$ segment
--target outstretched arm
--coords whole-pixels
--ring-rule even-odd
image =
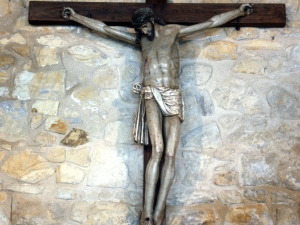
[[[180,37],[192,34],[205,29],[210,28],[216,27],[224,24],[236,18],[241,16],[245,16],[250,14],[253,12],[252,5],[253,4],[244,4],[238,9],[223,13],[215,16],[211,18],[207,21],[199,24],[194,25],[181,28],[179,33],[179,37]]]
[[[108,26],[104,23],[100,21],[96,20],[77,14],[72,8],[67,7],[63,9],[62,16],[66,19],[70,20],[75,21],[93,30],[107,35],[116,39],[120,40],[136,45],[135,40],[136,35],[132,33],[128,33],[112,28]]]

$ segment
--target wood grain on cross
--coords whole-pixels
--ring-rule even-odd
[[[219,4],[171,3],[167,3],[167,0],[146,0],[146,3],[121,3],[89,2],[59,2],[31,1],[29,4],[29,14],[28,19],[30,24],[35,25],[74,25],[76,22],[64,19],[61,15],[63,7],[71,7],[79,14],[104,22],[108,25],[131,26],[131,17],[136,10],[143,7],[148,7],[152,9],[155,15],[167,23],[172,23],[186,25],[190,25],[203,22],[216,15],[239,8],[241,4]],[[253,9],[253,14],[233,20],[222,26],[225,27],[237,27],[284,27],[286,23],[286,15],[285,4],[254,4]],[[144,171],[146,170],[146,166],[151,156],[151,146],[146,146],[144,154]]]

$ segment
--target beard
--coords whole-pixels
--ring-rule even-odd
[[[146,35],[146,37],[149,39],[147,40],[153,41],[154,40],[155,28],[154,24],[152,22],[151,24],[151,31],[149,31]]]

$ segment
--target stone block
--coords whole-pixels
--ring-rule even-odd
[[[239,40],[252,39],[257,38],[259,35],[259,30],[258,28],[244,27],[239,30],[236,30],[236,28],[225,28],[225,33],[226,31],[227,36],[235,40]]]
[[[114,144],[133,144],[134,142],[132,132],[133,123],[130,121],[114,121],[109,123],[108,123],[105,129],[105,135],[104,140],[107,141],[108,141]]]
[[[73,164],[67,163],[63,163],[65,164],[58,165],[57,168],[56,173],[56,177],[57,183],[78,184],[82,182],[85,176],[85,171]]]
[[[141,75],[141,64],[137,63],[129,62],[130,63],[125,63],[124,67],[121,68],[121,71],[122,81],[128,83],[133,82],[138,77]]]
[[[0,70],[6,70],[12,66],[16,63],[16,58],[14,56],[6,54],[0,54]]]
[[[4,185],[4,190],[12,191],[15,192],[31,194],[35,194],[35,195],[43,193],[45,187],[41,186],[30,185],[26,184],[7,184],[9,185]]]
[[[118,67],[114,66],[109,66],[111,67],[102,68],[98,69],[94,74],[93,83],[97,85],[99,88],[104,89],[115,89],[119,88],[120,83],[120,79],[118,71]]]
[[[68,129],[67,124],[61,119],[57,117],[48,117],[45,122],[45,130],[56,133],[62,134],[66,134],[66,133]]]
[[[42,132],[38,133],[35,137],[34,140],[36,143],[36,144],[44,146],[50,146],[54,144],[56,139],[55,136],[52,135],[48,133]]]
[[[33,117],[31,119],[31,124],[30,122],[31,129],[35,129],[39,127],[44,121],[43,115],[41,114],[36,114],[38,115],[33,115]]]
[[[13,45],[12,47],[13,51],[14,51],[20,55],[24,57],[29,57],[30,55],[30,50],[31,48],[29,46],[25,45],[26,46],[22,45]]]
[[[211,42],[207,44],[206,45],[203,50],[203,56],[208,59],[211,60],[233,60],[237,58],[237,50],[238,46],[235,43],[227,41],[220,41],[216,42]]]
[[[268,65],[264,58],[259,56],[260,57],[252,57],[241,60],[233,67],[233,72],[238,73],[259,74],[260,75],[264,75],[267,68],[267,64]]]
[[[214,178],[214,184],[218,185],[219,186],[228,186],[237,185],[238,183],[238,174],[234,172],[228,171],[230,172],[223,173],[219,173],[214,175],[213,180]]]
[[[83,199],[85,196],[85,192],[82,190],[73,189],[69,188],[60,188],[57,192],[55,197],[59,199],[70,200]]]
[[[80,145],[82,145],[88,142],[87,134],[84,130],[80,129],[73,128],[73,130],[69,132],[61,142],[64,145],[72,147],[76,147]]]
[[[13,35],[8,39],[9,38],[4,38],[0,40],[0,42],[2,45],[6,45],[13,42],[15,43],[22,44],[22,45],[26,44],[26,41],[21,34],[18,33]]]
[[[58,64],[59,60],[58,62],[57,51],[55,49],[51,48],[39,48],[41,49],[36,48],[35,51],[36,59],[38,63],[38,65],[42,67],[46,66],[50,66],[53,65]]]
[[[219,200],[225,205],[239,204],[244,202],[244,200],[242,194],[236,190],[223,190],[219,192],[218,193],[217,195]]]
[[[66,152],[64,148],[62,147],[54,147],[50,149],[48,153],[47,151],[47,156],[46,156],[48,161],[56,163],[61,163],[65,161],[66,157]]]
[[[298,225],[300,223],[299,220],[299,213],[295,212],[293,209],[285,207],[281,207],[283,208],[278,208],[276,211],[276,219],[277,225]]]
[[[281,43],[270,40],[264,39],[256,39],[248,42],[245,47],[248,50],[281,50],[283,47]]]
[[[196,64],[189,64],[185,65],[181,68],[181,72],[179,76],[179,80],[182,85],[184,86],[195,85],[202,85],[206,84],[211,77],[212,75],[212,67],[208,65],[195,63]]]
[[[56,116],[58,111],[59,105],[59,101],[49,100],[42,101],[38,100],[34,102],[32,106],[32,111],[36,113],[42,113],[53,116]]]
[[[9,79],[9,74],[6,74],[8,73],[4,71],[0,71],[0,83],[2,83],[7,82],[5,81]]]
[[[58,36],[52,35],[44,35],[46,36],[42,36],[36,40],[38,41],[37,42],[42,45],[45,46],[52,48],[55,48],[66,47],[68,44],[69,43]]]
[[[261,203],[267,202],[266,201],[266,191],[263,189],[248,189],[250,190],[245,190],[244,193],[244,197],[250,200],[255,201]]]
[[[89,165],[90,157],[89,158],[90,153],[90,149],[88,148],[84,148],[80,149],[70,149],[66,151],[66,160],[70,162],[74,163],[80,166],[87,167]]]
[[[292,168],[286,171],[282,171],[280,176],[284,186],[289,189],[295,191],[300,191],[300,170],[297,168]]]

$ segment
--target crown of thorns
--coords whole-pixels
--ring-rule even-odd
[[[150,21],[150,19],[154,17],[153,11],[149,8],[140,8],[142,9],[139,9],[133,14],[132,19],[132,26],[136,28],[140,27],[149,21]]]

